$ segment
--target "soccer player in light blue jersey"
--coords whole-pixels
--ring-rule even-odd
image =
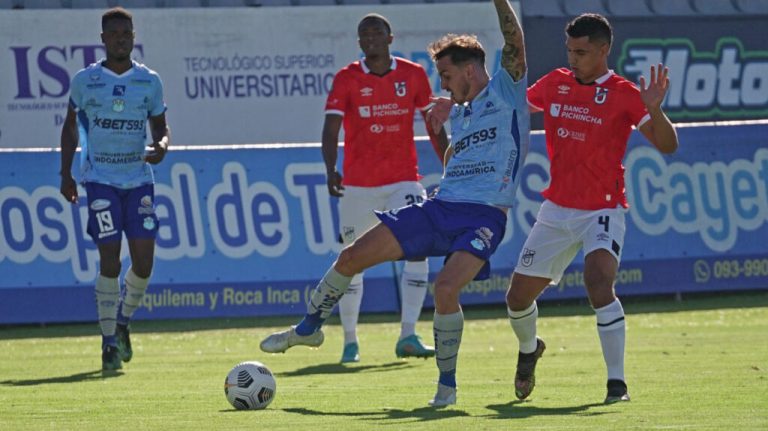
[[[61,193],[67,201],[78,205],[79,199],[77,185],[72,175],[72,164],[77,145],[81,146],[80,178],[86,192],[89,217],[87,231],[97,245],[100,259],[100,271],[95,287],[98,314],[102,337],[102,370],[122,369],[122,362],[130,361],[132,354],[128,323],[144,296],[152,271],[158,219],[155,213],[153,172],[150,164],[160,164],[168,150],[170,134],[166,121],[162,85],[157,73],[131,59],[135,36],[131,13],[119,7],[106,11],[102,16],[102,38],[106,52],[106,58],[79,71],[72,80],[69,106],[61,135]],[[120,251],[123,233],[127,239],[132,263],[124,278],[125,286],[122,295],[118,278],[121,271]],[[151,144],[146,147],[148,118]]]
[[[491,78],[485,68],[485,51],[475,36],[448,34],[430,45],[429,50],[440,74],[442,89],[449,91],[454,106],[451,110],[451,140],[445,170],[437,196],[422,203],[377,214],[380,222],[344,250],[317,286],[310,299],[306,316],[298,325],[271,335],[261,342],[261,349],[269,353],[283,352],[295,345],[320,346],[324,339],[321,327],[347,289],[354,274],[381,262],[429,256],[446,256],[445,265],[434,280],[435,310],[433,326],[439,379],[437,392],[429,404],[437,408],[456,403],[456,367],[464,320],[459,300],[460,290],[471,281],[488,277],[489,259],[504,236],[508,210],[513,204],[515,191],[528,147],[529,121],[526,93],[527,82],[526,65],[522,30],[508,0],[494,0],[505,42],[502,54],[502,68]],[[441,129],[443,123],[428,115],[434,131]]]

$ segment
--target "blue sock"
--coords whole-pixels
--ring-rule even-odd
[[[320,317],[320,312],[313,314],[306,314],[302,321],[297,325],[295,331],[298,335],[305,336],[310,335],[320,329],[325,320]]]
[[[455,370],[448,372],[442,372],[440,373],[439,382],[440,384],[454,388],[456,388]]]
[[[130,318],[123,315],[123,303],[121,299],[118,309],[117,319],[117,323],[121,325],[126,326],[129,324]]]
[[[102,348],[103,348],[108,345],[115,346],[115,348],[117,344],[116,342],[116,338],[113,334],[112,336],[102,336]]]

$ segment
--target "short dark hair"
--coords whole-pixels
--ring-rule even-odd
[[[362,26],[364,22],[369,21],[379,21],[384,24],[387,30],[388,34],[392,34],[391,26],[388,20],[382,15],[375,13],[369,13],[363,17],[360,21],[358,25],[358,30]]]
[[[475,35],[464,34],[460,35],[454,34],[447,34],[442,37],[428,46],[428,51],[434,61],[436,61],[448,55],[451,62],[458,65],[473,61],[484,67],[485,63],[485,52],[481,44]]]
[[[589,37],[589,42],[601,41],[605,42],[610,46],[612,42],[613,31],[611,25],[605,17],[599,14],[591,13],[585,13],[575,18],[566,25],[565,31],[567,35],[573,38]]]
[[[101,26],[103,31],[107,23],[112,20],[116,20],[121,19],[130,21],[133,26],[132,18],[132,14],[124,8],[120,7],[116,7],[108,10],[102,15]]]

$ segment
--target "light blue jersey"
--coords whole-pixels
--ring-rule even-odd
[[[143,160],[148,132],[147,118],[162,114],[166,109],[163,99],[162,84],[158,75],[147,67],[134,61],[131,69],[120,76],[103,67],[101,60],[78,72],[74,77],[71,85],[70,106],[77,111],[79,138],[81,149],[81,181],[94,182],[127,189],[154,182],[151,166]]]
[[[445,201],[479,203],[501,207],[511,207],[529,145],[530,120],[527,101],[527,74],[516,83],[505,69],[501,68],[491,79],[486,87],[472,101],[462,105],[454,105],[451,114],[451,147],[454,152],[447,165],[436,197]]]

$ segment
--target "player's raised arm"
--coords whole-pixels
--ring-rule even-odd
[[[523,32],[519,21],[513,9],[508,0],[494,0],[495,5],[499,19],[500,27],[505,43],[502,52],[501,64],[514,79],[516,82],[524,76],[526,69],[525,48],[524,43]]]
[[[676,132],[671,122],[664,112],[661,106],[669,86],[668,69],[662,63],[655,67],[651,65],[650,72],[650,77],[647,87],[644,77],[640,76],[640,91],[641,97],[650,115],[651,119],[640,127],[641,133],[656,147],[663,153],[670,154],[676,151],[678,147],[678,140]]]

